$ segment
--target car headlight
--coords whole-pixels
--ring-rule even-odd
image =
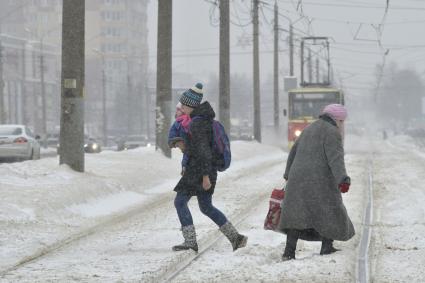
[[[96,150],[98,147],[98,145],[96,144],[92,144],[92,149]]]
[[[299,137],[301,133],[301,131],[300,130],[296,130],[295,133],[294,133],[296,137]]]

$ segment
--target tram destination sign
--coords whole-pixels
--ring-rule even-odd
[[[307,100],[316,99],[332,99],[336,98],[337,94],[335,93],[295,93],[295,97],[294,98],[298,100],[299,99],[309,99]]]

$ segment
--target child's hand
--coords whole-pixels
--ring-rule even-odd
[[[212,186],[208,175],[204,176],[203,177],[203,183],[202,185],[205,191],[209,191],[207,190],[211,189]]]

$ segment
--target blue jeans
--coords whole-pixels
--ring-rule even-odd
[[[202,191],[204,192],[198,192],[196,196],[198,200],[199,207],[202,213],[207,216],[212,220],[220,227],[226,223],[227,219],[223,213],[212,205],[212,194]],[[181,192],[177,192],[174,202],[180,222],[181,222],[182,227],[190,225],[193,225],[193,221],[191,213],[188,207],[188,203],[191,197],[191,196]]]

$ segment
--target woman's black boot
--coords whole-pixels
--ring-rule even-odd
[[[282,261],[286,261],[290,260],[295,259],[295,254],[299,233],[297,230],[288,230],[286,244],[284,252],[282,256]]]
[[[320,255],[325,255],[333,253],[337,251],[339,251],[339,249],[334,248],[333,245],[333,240],[325,238],[323,238],[322,243],[321,249],[320,251]]]

